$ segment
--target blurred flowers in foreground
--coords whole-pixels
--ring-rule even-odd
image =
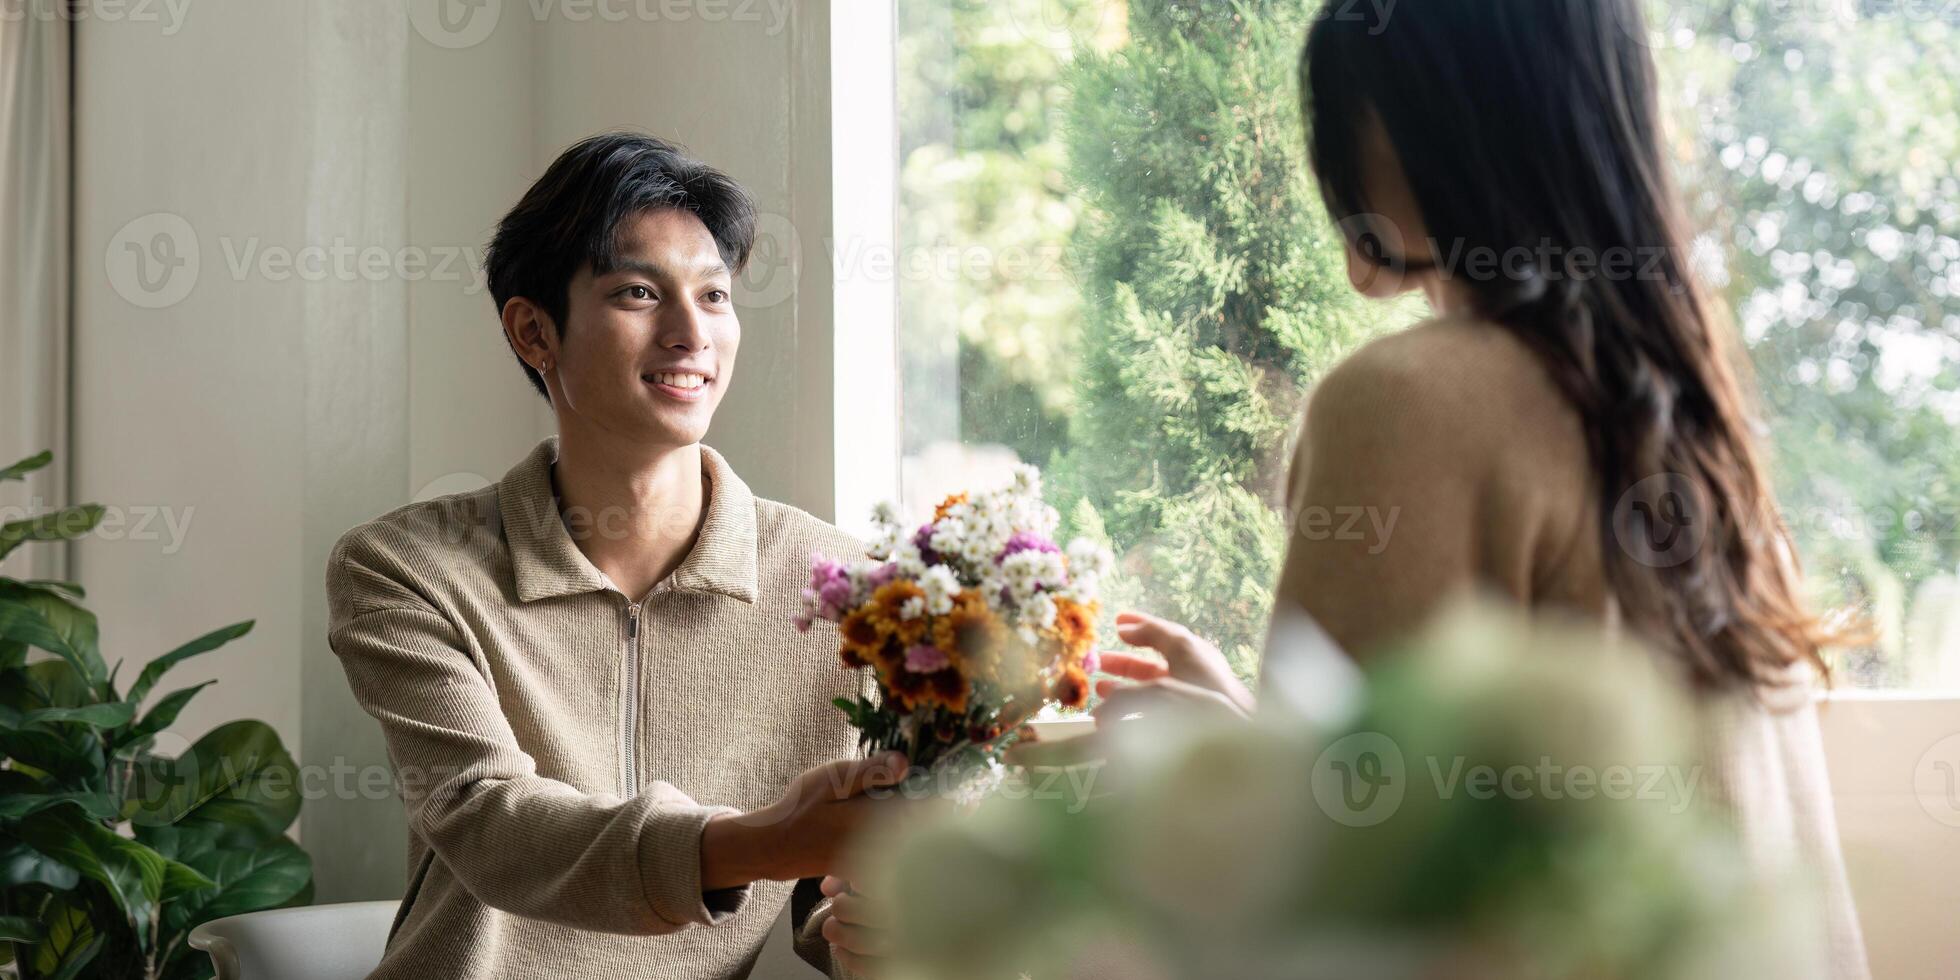
[[[1112,726],[1104,766],[1116,791],[1084,801],[1064,793],[1015,793],[876,842],[866,894],[889,897],[898,976],[904,978],[1311,978],[1800,978],[1818,975],[1807,883],[1761,880],[1706,796],[1710,788],[1692,751],[1693,717],[1650,656],[1590,629],[1535,623],[1474,606],[1450,613],[1418,640],[1374,660],[1363,693],[1335,718],[1268,703],[1254,724],[1157,716]],[[1333,655],[1275,648],[1268,671],[1286,671],[1286,658]]]

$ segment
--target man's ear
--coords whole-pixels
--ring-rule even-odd
[[[515,296],[506,301],[500,313],[508,344],[521,360],[542,374],[548,372],[558,359],[559,335],[549,315],[535,303],[521,296]]]

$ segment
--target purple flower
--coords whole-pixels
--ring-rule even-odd
[[[1084,672],[1088,674],[1093,674],[1099,671],[1100,667],[1100,655],[1098,651],[1092,649],[1086,653],[1083,663]]]
[[[1060,553],[1061,549],[1050,540],[1038,534],[1023,531],[1015,533],[1008,541],[995,560],[997,565],[1010,556],[1025,551],[1037,551],[1053,553]]]
[[[914,645],[907,649],[905,657],[905,666],[909,672],[924,674],[936,672],[950,666],[950,660],[943,651],[933,646],[921,644]]]
[[[895,580],[900,575],[896,563],[886,563],[874,571],[868,578],[869,589],[875,590]]]
[[[835,610],[840,611],[852,605],[853,591],[848,578],[828,580],[818,591],[819,600],[826,606],[826,611]]]
[[[934,529],[933,524],[929,523],[920,526],[913,537],[912,542],[919,552],[924,564],[931,565],[940,563],[940,556],[931,548],[930,543]]]
[[[847,569],[840,563],[820,556],[813,562],[810,587],[806,592],[806,597],[821,605],[820,614],[823,618],[832,619],[840,618],[848,607],[852,605],[854,594]]]

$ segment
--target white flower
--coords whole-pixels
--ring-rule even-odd
[[[871,591],[870,578],[883,566],[883,562],[868,560],[860,560],[852,563],[848,570],[848,575],[853,591],[852,606],[861,604],[869,599]]]
[[[953,605],[953,598],[959,590],[958,580],[951,569],[943,565],[935,565],[928,568],[918,582],[925,593],[925,604],[928,611],[935,615],[944,615],[951,612]]]
[[[1093,572],[1074,575],[1068,585],[1059,590],[1060,595],[1080,604],[1086,605],[1097,600],[1100,589],[1100,575]]]
[[[1025,464],[1021,464],[1014,467],[1009,491],[1018,497],[1039,497],[1042,490],[1041,474],[1035,467]]]
[[[1086,575],[1099,576],[1106,573],[1113,564],[1113,557],[1108,550],[1095,541],[1085,538],[1076,538],[1067,545],[1068,566],[1071,572],[1078,577]]]
[[[962,555],[967,532],[964,520],[949,515],[935,524],[930,540],[930,547],[936,552],[947,555]]]
[[[916,596],[906,600],[900,607],[900,617],[905,620],[916,620],[922,618],[926,611],[926,602],[924,598]]]
[[[893,551],[891,559],[896,565],[899,576],[907,579],[918,580],[925,574],[927,567],[917,546],[907,539],[900,543]]]
[[[1041,582],[1041,552],[1022,551],[1009,556],[999,565],[1000,576],[1012,599],[1017,604],[1024,603],[1033,596]]]
[[[1021,609],[1021,616],[1023,624],[1031,627],[1044,629],[1053,627],[1058,611],[1053,596],[1047,593],[1041,593],[1032,597]]]
[[[881,501],[874,505],[871,517],[872,522],[880,527],[891,526],[895,527],[898,523],[898,512],[895,504],[889,501]]]
[[[895,524],[884,524],[879,526],[868,550],[870,556],[881,561],[889,559],[904,540],[904,532]]]

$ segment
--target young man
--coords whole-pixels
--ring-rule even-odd
[[[862,791],[894,781],[902,768],[889,759],[851,761],[855,736],[829,702],[863,683],[837,663],[834,637],[790,627],[812,553],[856,554],[854,540],[801,510],[754,497],[721,456],[700,443],[732,378],[741,332],[729,291],[753,244],[753,204],[734,181],[654,138],[610,133],[569,148],[502,221],[488,253],[489,282],[509,345],[556,414],[558,430],[490,489],[410,505],[350,531],[335,548],[328,571],[332,645],[362,706],[383,725],[410,821],[409,883],[377,978],[580,977],[743,978],[782,908],[792,903],[804,958],[828,968],[827,933],[847,953],[868,944],[848,893],[829,908],[816,883],[875,804]]]

